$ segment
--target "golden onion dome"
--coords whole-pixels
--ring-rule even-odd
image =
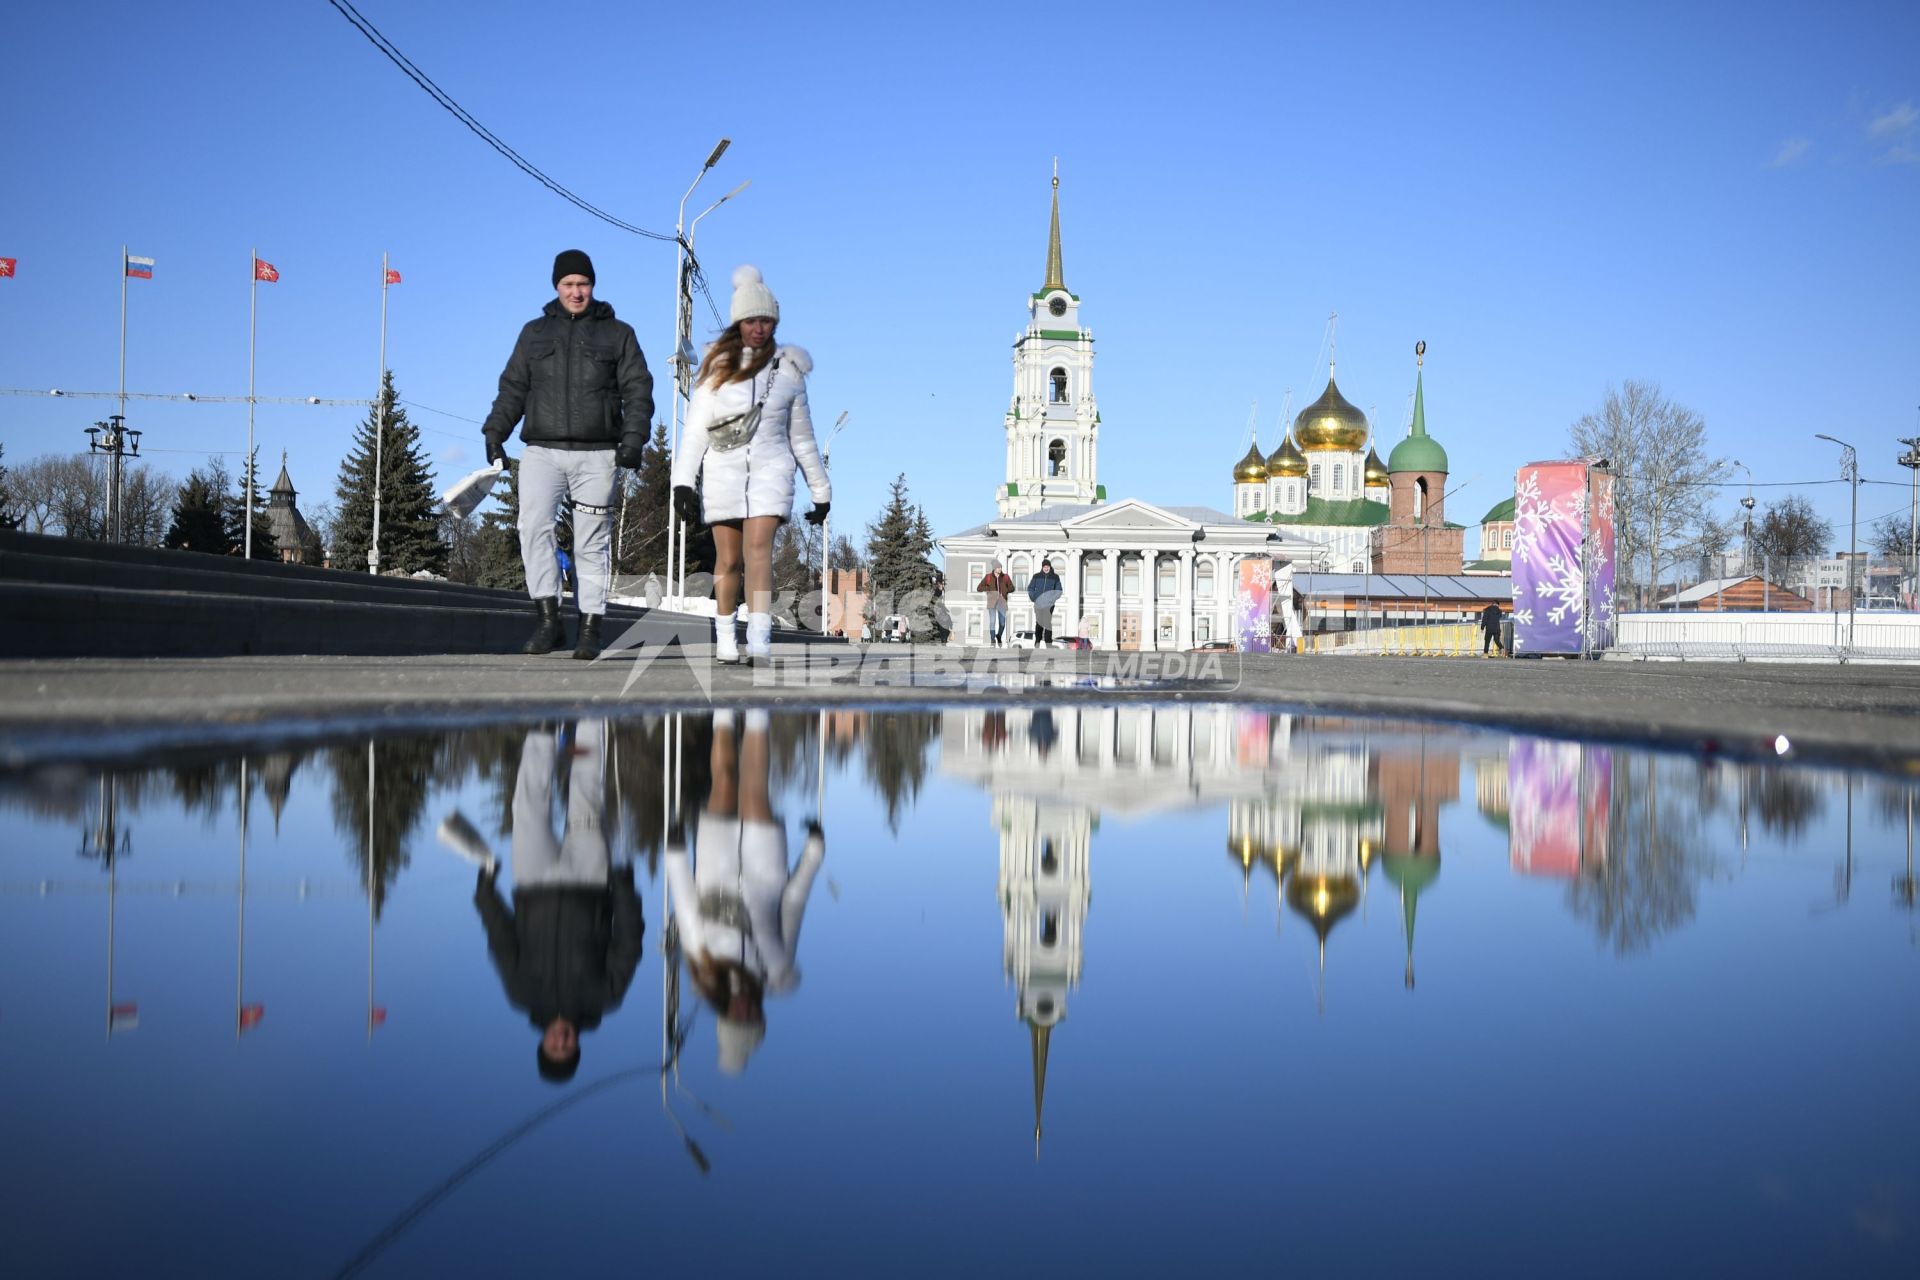
[[[1335,451],[1356,452],[1365,447],[1370,433],[1366,416],[1340,394],[1331,376],[1328,385],[1321,397],[1306,408],[1296,417],[1293,433],[1304,451]]]
[[[1234,479],[1236,483],[1254,483],[1265,482],[1268,472],[1261,452],[1256,443],[1251,445],[1248,452],[1234,468]]]
[[[1364,465],[1364,482],[1366,487],[1383,486],[1389,484],[1390,480],[1389,472],[1378,456],[1376,450],[1370,447]]]
[[[1282,445],[1267,458],[1266,469],[1268,475],[1281,478],[1306,476],[1309,467],[1303,454],[1289,436],[1283,439]]]

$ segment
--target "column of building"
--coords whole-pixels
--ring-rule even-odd
[[[1141,552],[1142,570],[1141,651],[1152,652],[1159,648],[1157,631],[1158,613],[1158,597],[1157,572],[1158,552],[1150,547]]]
[[[1120,552],[1117,548],[1110,547],[1103,550],[1106,580],[1104,586],[1102,638],[1103,648],[1118,650],[1119,645],[1118,612],[1121,578]]]

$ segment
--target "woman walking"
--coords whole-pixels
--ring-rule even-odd
[[[748,612],[747,657],[760,660],[770,656],[772,585],[771,555],[775,530],[791,515],[796,467],[804,472],[814,505],[804,519],[818,525],[829,512],[831,489],[812,430],[805,381],[813,362],[803,348],[774,344],[780,308],[757,268],[746,264],[735,271],[729,326],[707,349],[690,402],[686,432],[672,469],[673,499],[677,516],[691,524],[706,519],[715,540],[716,659],[724,664],[740,662],[733,616],[740,600],[743,564]]]
[[[1028,594],[1035,607],[1035,647],[1046,647],[1053,642],[1052,620],[1055,608],[1063,593],[1062,585],[1049,560],[1043,560],[1040,571],[1029,580]]]

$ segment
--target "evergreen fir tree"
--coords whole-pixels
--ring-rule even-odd
[[[351,449],[343,461],[336,490],[337,518],[331,550],[333,566],[351,570],[366,566],[373,525],[375,456],[378,452],[381,472],[378,482],[381,503],[380,568],[383,573],[409,574],[422,570],[445,574],[448,548],[438,531],[438,499],[418,431],[398,404],[391,370],[383,378],[384,434],[375,448],[380,416],[379,405],[370,410],[367,417],[356,429]]]
[[[671,460],[665,424],[657,424],[652,438],[644,451],[641,465],[627,482],[620,535],[621,544],[616,555],[616,571],[625,574],[665,573],[666,564],[667,523],[671,498]]]
[[[526,580],[519,546],[518,458],[508,464],[509,473],[504,483],[496,482],[492,495],[499,503],[481,517],[476,539],[474,582],[478,585],[525,592]]]
[[[878,519],[868,526],[867,566],[871,577],[865,619],[878,628],[885,618],[896,613],[906,616],[910,627],[917,633],[930,629],[934,570],[928,560],[933,540],[924,512],[908,501],[906,479],[903,473],[892,482],[889,500]]]
[[[246,472],[234,479],[232,492],[224,497],[223,514],[228,552],[243,551],[246,545],[247,475],[251,474],[253,482],[253,504],[251,514],[253,529],[251,559],[279,560],[279,552],[265,513],[267,495],[258,475],[256,446],[253,456],[248,459]]]
[[[217,460],[207,470],[195,469],[177,488],[170,526],[163,541],[166,547],[220,555],[226,555],[231,549],[227,524],[228,496],[225,491],[224,470],[217,466]]]

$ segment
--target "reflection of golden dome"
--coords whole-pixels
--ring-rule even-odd
[[[1286,896],[1289,905],[1309,922],[1324,941],[1334,924],[1357,908],[1360,895],[1358,882],[1349,875],[1310,875],[1296,872],[1288,882]]]
[[[1300,413],[1295,421],[1293,432],[1304,451],[1338,451],[1357,452],[1366,445],[1370,432],[1366,416],[1340,394],[1331,376],[1327,388],[1321,397]]]
[[[1267,477],[1267,469],[1261,452],[1256,443],[1251,445],[1248,452],[1234,468],[1234,479],[1236,483],[1254,483],[1263,482]]]
[[[1379,458],[1375,449],[1369,448],[1364,467],[1364,482],[1366,487],[1385,486],[1390,483],[1390,477],[1386,467]]]
[[[1268,475],[1279,478],[1304,477],[1309,469],[1306,459],[1289,435],[1266,461],[1266,470]]]

